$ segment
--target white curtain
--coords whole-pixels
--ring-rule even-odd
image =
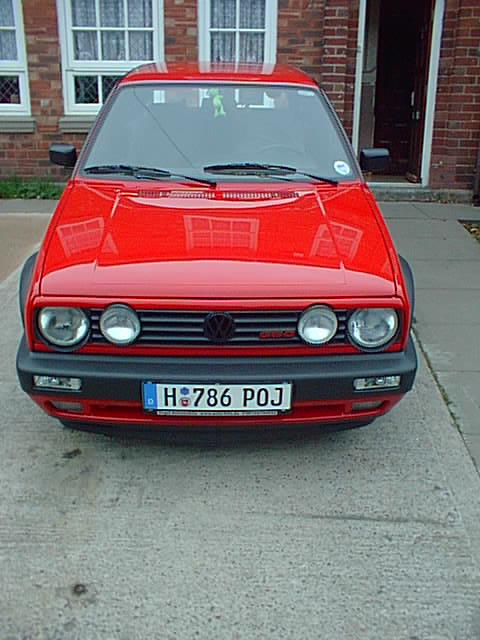
[[[96,21],[95,0],[72,0],[71,4],[72,10],[72,18],[73,26],[80,27],[96,27]]]
[[[73,31],[75,60],[102,60],[123,61],[127,59],[126,40],[126,29],[129,28],[128,60],[153,60],[153,40],[151,31],[130,31],[131,28],[152,28],[153,23],[152,14],[152,0],[129,0],[127,6],[127,16],[125,16],[123,0],[98,0],[100,25],[96,21],[96,0],[71,0],[72,12],[72,22],[74,27],[92,27],[92,31]],[[101,31],[101,52],[98,51],[97,29]],[[118,28],[118,31],[111,31],[112,28]]]
[[[126,60],[125,43],[125,35],[124,31],[101,31],[102,55],[102,60]]]
[[[78,27],[93,27],[97,26],[106,27],[121,27],[125,26],[125,19],[123,5],[123,0],[99,0],[100,25],[96,25],[96,4],[95,0],[71,0],[73,26]],[[128,27],[133,28],[152,27],[152,0],[128,0]],[[11,0],[0,0],[0,25],[5,26],[1,21],[2,8],[8,6]]]
[[[15,31],[0,31],[0,60],[17,60],[17,52],[15,35]]]
[[[153,51],[152,32],[136,31],[129,31],[129,59],[132,60],[145,60],[143,61],[153,60]]]
[[[240,28],[264,29],[265,25],[265,0],[240,0]]]
[[[128,24],[130,28],[135,27],[152,27],[152,0],[129,0],[128,5]]]
[[[99,4],[100,6],[100,26],[105,27],[123,27],[125,23],[123,0],[100,0]]]
[[[97,35],[96,31],[74,31],[74,56],[76,60],[83,60],[87,61],[92,60],[98,60],[97,41]]]
[[[0,31],[0,60],[17,60],[17,53],[15,33],[14,26],[15,28],[12,0],[0,0],[0,26],[5,27],[14,27],[10,30]]]
[[[239,48],[236,52],[235,38],[237,27],[237,0],[210,0],[211,32],[211,62],[228,62],[232,61],[251,62],[262,62],[264,55],[264,33],[256,33],[242,32],[243,28],[265,30],[265,0],[240,0],[239,7],[238,25],[240,31]],[[232,29],[232,32],[216,32],[215,29]]]
[[[0,26],[5,27],[14,27],[14,18],[13,11],[12,0],[0,0]]]
[[[211,0],[211,28],[235,28],[236,20],[236,0]]]
[[[235,61],[235,34],[231,33],[213,32],[211,35],[211,62],[224,62]]]
[[[243,62],[257,62],[259,63],[263,61],[264,53],[264,33],[240,33],[240,43],[239,60]]]

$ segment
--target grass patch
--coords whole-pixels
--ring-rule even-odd
[[[59,199],[63,189],[51,181],[46,179],[24,179],[16,177],[12,177],[4,180],[0,180],[0,198],[5,199],[13,199],[17,198],[24,199]]]

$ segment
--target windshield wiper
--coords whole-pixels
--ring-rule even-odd
[[[243,162],[245,163],[231,163],[208,165],[203,167],[205,172],[221,174],[221,173],[243,175],[251,174],[276,176],[283,177],[294,174],[308,177],[317,181],[323,182],[337,186],[339,181],[333,179],[302,171],[294,167],[286,165]]]
[[[153,180],[173,177],[186,179],[213,187],[216,187],[216,182],[205,178],[199,178],[192,176],[179,173],[171,172],[167,170],[159,168],[120,164],[114,165],[107,165],[96,165],[86,167],[82,170],[86,173],[99,175],[110,174],[120,174],[132,176],[138,179],[148,179]]]

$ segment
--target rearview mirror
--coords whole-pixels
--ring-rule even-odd
[[[385,148],[368,148],[366,149],[362,149],[360,153],[360,165],[362,170],[375,173],[384,171],[389,168],[390,158],[389,150]]]
[[[51,162],[65,167],[74,167],[77,159],[76,149],[73,145],[61,144],[51,144],[49,150],[49,157]]]

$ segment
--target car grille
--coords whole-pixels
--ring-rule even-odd
[[[134,344],[157,346],[218,346],[218,343],[211,342],[204,334],[204,324],[211,311],[165,311],[137,310],[141,325],[141,333]],[[304,344],[298,336],[266,338],[259,336],[263,333],[280,332],[295,332],[301,311],[271,311],[261,312],[239,311],[229,311],[228,313],[233,319],[235,327],[234,334],[223,346],[252,346],[273,347],[280,345],[293,346]],[[346,311],[335,311],[338,322],[338,328],[335,337],[329,344],[345,344],[347,340],[346,333]],[[100,310],[90,310],[91,328],[90,343],[106,343],[99,329]]]

